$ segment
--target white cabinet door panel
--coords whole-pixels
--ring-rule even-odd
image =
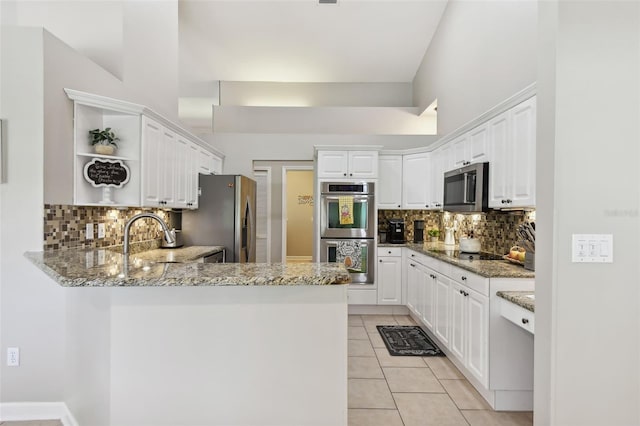
[[[402,206],[402,155],[381,155],[379,159],[378,207],[380,209],[400,209]]]

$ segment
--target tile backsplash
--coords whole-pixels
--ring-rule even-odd
[[[456,241],[469,230],[473,230],[476,238],[480,239],[483,251],[499,254],[507,253],[510,247],[516,244],[518,240],[516,233],[518,226],[524,222],[535,220],[535,212],[516,211],[504,212],[496,210],[491,210],[487,213],[475,214],[456,214],[452,213],[422,210],[378,210],[378,226],[380,231],[386,231],[388,226],[386,219],[393,218],[400,218],[405,220],[405,236],[407,241],[413,241],[414,229],[413,220],[424,220],[425,224],[424,239],[428,240],[427,230],[434,228],[440,229],[440,240],[444,239],[445,222],[448,226],[455,225],[456,231]]]
[[[136,214],[147,211],[157,214],[169,224],[169,212],[162,210],[134,208],[120,209],[104,206],[88,206],[54,205],[44,204],[44,250],[78,248],[90,248],[105,247],[123,244],[124,228],[126,221]],[[135,222],[131,228],[130,239],[133,243],[147,241],[158,248],[162,237],[162,232],[158,223],[152,219],[144,218]],[[86,226],[91,222],[94,227],[94,239],[86,240]],[[98,239],[97,226],[100,222],[105,224],[105,237]]]

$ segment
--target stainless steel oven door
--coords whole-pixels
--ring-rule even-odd
[[[352,195],[344,194],[336,195],[322,194],[320,207],[321,233],[321,238],[375,238],[375,234],[376,212],[375,208],[374,195]],[[340,224],[340,215],[339,200],[340,196],[349,196],[353,198],[353,224]]]
[[[334,263],[339,260],[344,262],[350,272],[352,283],[357,284],[374,284],[375,272],[374,255],[375,257],[375,245],[373,239],[321,239],[320,246],[320,261]],[[338,252],[338,246],[340,242],[354,242],[358,243],[360,248],[359,259],[344,259]],[[354,265],[357,269],[349,268]]]

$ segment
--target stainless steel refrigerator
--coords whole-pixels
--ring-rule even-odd
[[[224,246],[226,250],[226,261],[240,263],[255,262],[256,252],[256,182],[248,177],[240,175],[199,175],[200,194],[199,199],[199,206],[197,210],[183,210],[182,231],[185,245],[217,245]]]

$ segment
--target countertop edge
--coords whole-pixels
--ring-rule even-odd
[[[527,310],[535,313],[535,300],[526,296],[536,294],[531,291],[499,291],[495,294],[499,297],[505,300],[523,308]]]

